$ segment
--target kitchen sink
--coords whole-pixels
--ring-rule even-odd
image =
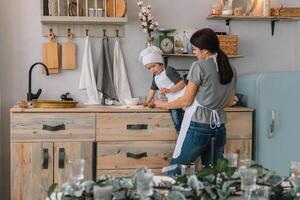
[[[78,103],[77,101],[67,101],[51,100],[32,100],[32,107],[35,108],[75,108]]]

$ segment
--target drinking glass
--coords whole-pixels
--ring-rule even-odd
[[[255,169],[243,167],[241,169],[240,167],[241,183],[241,189],[247,192],[250,192],[256,189],[256,188],[257,170]]]
[[[68,161],[69,167],[69,179],[75,183],[77,185],[79,185],[81,181],[82,180],[84,179],[84,175],[85,161],[84,159],[73,159]]]
[[[144,168],[146,167],[141,167],[143,168],[137,169],[136,173],[137,189],[137,194],[139,194],[141,198],[142,199],[146,199],[153,194],[153,183],[152,178],[153,180],[153,174],[150,169]]]
[[[270,196],[269,198],[270,192],[270,187],[266,186],[258,186],[257,185],[256,190],[252,191],[251,196],[251,200],[269,200]]]
[[[300,193],[300,162],[294,161],[292,161],[290,165],[290,174],[291,180],[295,185],[295,189],[297,194]]]
[[[252,165],[256,163],[256,162],[250,159],[242,159],[244,160],[240,160],[239,165],[239,167],[243,167],[250,168],[251,166]]]
[[[195,174],[195,164],[193,163],[189,163],[187,164],[181,164],[180,167],[181,171],[181,175],[191,176]]]
[[[167,96],[164,94],[158,94],[158,100],[162,101],[167,102],[168,100]]]
[[[238,154],[234,153],[226,153],[225,155],[224,153],[224,158],[228,160],[228,166],[231,167],[237,167],[238,163]]]

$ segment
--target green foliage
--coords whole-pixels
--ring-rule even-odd
[[[160,188],[158,187],[154,188],[154,193],[152,197],[153,200],[159,199],[176,200],[183,200],[187,199],[196,200],[209,200],[213,199],[224,200],[233,194],[240,191],[241,183],[239,173],[236,173],[236,168],[228,166],[228,160],[223,158],[217,160],[216,165],[200,170],[196,175],[188,176],[185,175],[176,177],[176,183],[170,188]],[[94,186],[98,187],[111,186],[113,198],[116,200],[136,200],[140,198],[136,190],[137,169],[131,177],[127,177],[112,179],[110,176],[96,182],[91,181],[87,181],[78,186],[77,187],[69,183],[64,183],[60,191],[63,195],[62,200],[85,200],[93,197],[93,188]],[[250,167],[257,170],[258,174],[257,184],[271,187],[271,200],[290,200],[294,199],[295,193],[293,186],[295,186],[293,179],[285,180],[273,171],[269,170],[258,164],[252,164]],[[50,196],[57,186],[55,182],[48,190],[48,196]],[[288,181],[292,186],[288,189],[283,187],[283,181]],[[167,196],[160,192],[165,191],[168,189]]]
[[[54,192],[58,184],[57,183],[53,183],[49,188],[47,192],[47,196],[51,199],[50,197],[53,192]]]

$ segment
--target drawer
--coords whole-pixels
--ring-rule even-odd
[[[227,112],[227,125],[226,123],[227,137],[228,139],[233,138],[231,139],[243,138],[252,139],[252,112]]]
[[[155,140],[159,141],[166,140],[176,140],[177,136],[170,113],[165,113],[97,113],[97,120],[96,141],[130,141],[134,140],[136,141]]]
[[[226,142],[225,149],[225,153],[235,153],[239,154],[239,159],[251,159],[252,157],[252,140],[250,139],[228,139]]]
[[[109,175],[113,177],[127,177],[132,175],[134,171],[134,169],[128,169],[130,170],[126,169],[122,170],[117,169],[119,170],[97,170],[97,180],[101,178],[101,176]],[[161,167],[160,169],[151,169],[152,173],[156,175],[163,175],[161,171]]]
[[[13,113],[11,116],[11,139],[13,142],[20,141],[53,141],[57,140],[62,141],[62,140],[73,141],[93,141],[95,137],[95,114],[89,113]]]
[[[174,149],[175,147],[175,142],[168,141],[164,141],[160,142],[156,141],[154,142],[107,142],[103,143],[99,142],[97,144],[97,170],[127,169],[135,169],[141,166],[146,166],[153,169],[157,168],[159,169],[163,167],[168,165]]]

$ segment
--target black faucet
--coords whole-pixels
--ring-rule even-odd
[[[32,99],[38,99],[41,93],[42,93],[42,89],[39,89],[37,93],[35,94],[31,93],[31,83],[32,71],[35,66],[40,65],[44,67],[46,72],[47,77],[49,74],[48,68],[47,67],[44,63],[38,62],[36,63],[35,63],[30,67],[29,74],[29,81],[28,88],[27,99],[28,103],[30,101],[32,101]]]

